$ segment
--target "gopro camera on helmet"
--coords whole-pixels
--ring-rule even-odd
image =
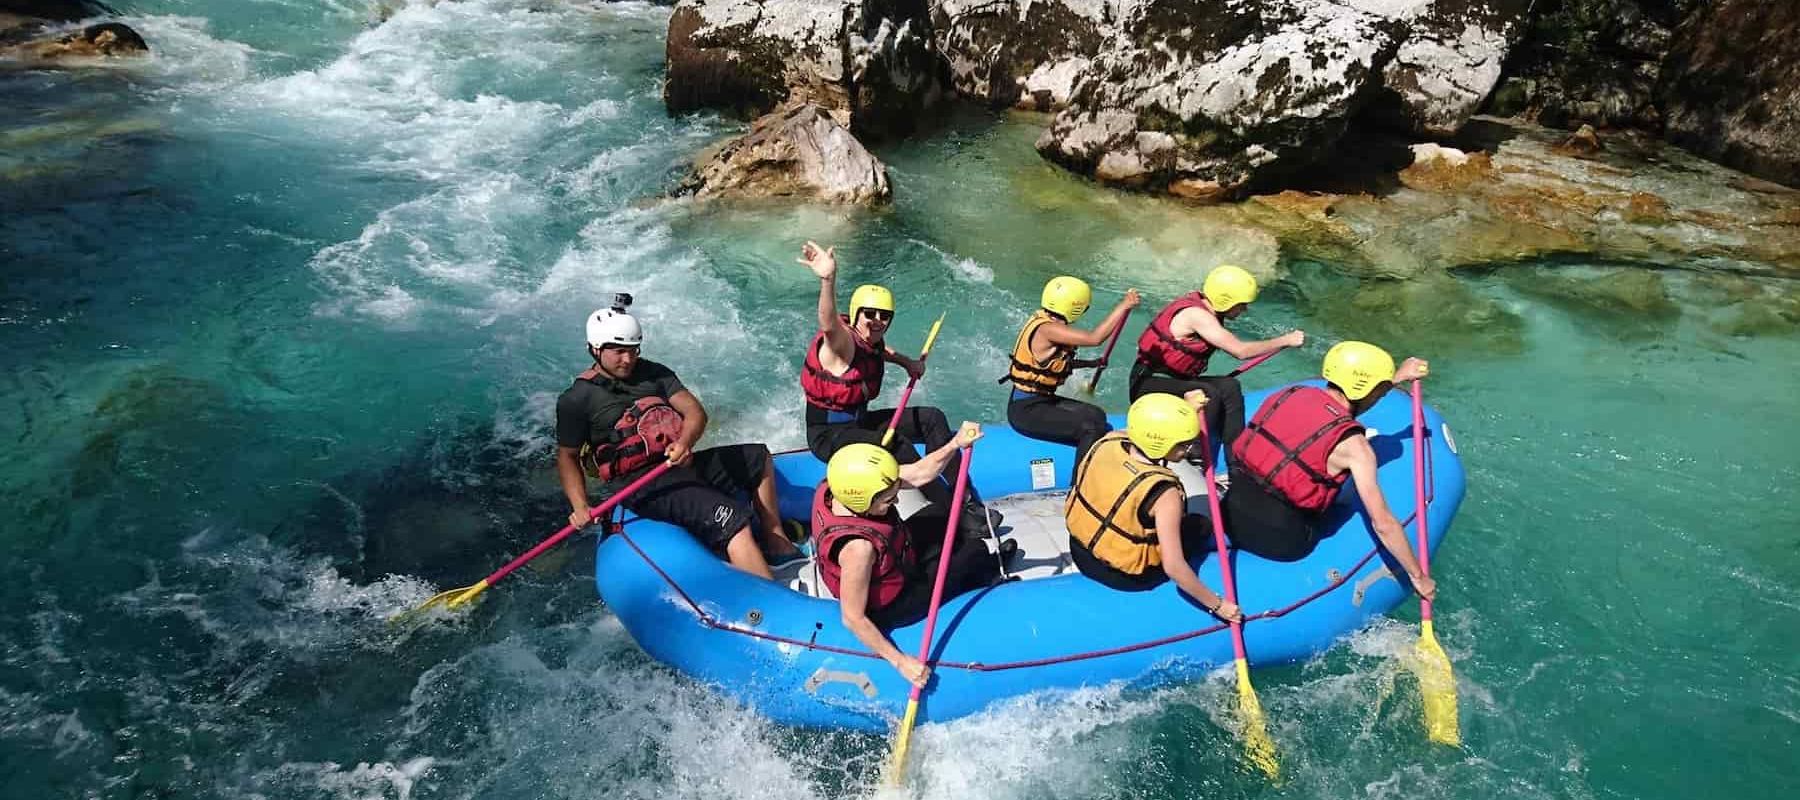
[[[616,312],[624,313],[633,302],[632,294],[620,292],[614,294],[612,300],[611,309]]]

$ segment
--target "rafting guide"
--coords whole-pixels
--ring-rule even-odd
[[[694,451],[709,421],[703,404],[668,367],[640,356],[644,335],[640,324],[627,310],[633,298],[619,293],[610,307],[596,310],[586,322],[586,342],[592,362],[559,397],[556,408],[557,475],[570,506],[569,523],[580,528],[590,520],[587,479],[596,479],[609,495],[665,458],[671,468],[624,500],[624,507],[643,517],[678,525],[740,570],[766,578],[771,577],[768,560],[786,561],[798,556],[798,549],[785,538],[776,501],[773,466],[768,448],[761,444],[726,445]],[[752,530],[760,522],[761,536]]]

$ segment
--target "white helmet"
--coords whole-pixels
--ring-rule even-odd
[[[592,347],[599,348],[609,345],[640,346],[642,341],[642,329],[637,320],[621,308],[602,308],[590,315],[586,324],[587,341]]]

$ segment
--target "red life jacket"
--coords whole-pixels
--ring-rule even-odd
[[[1212,313],[1210,305],[1201,293],[1196,291],[1180,297],[1161,310],[1138,339],[1138,360],[1152,368],[1178,377],[1189,378],[1199,377],[1204,371],[1215,348],[1202,337],[1177,338],[1172,331],[1173,319],[1184,310],[1198,307]]]
[[[631,474],[663,458],[666,448],[680,437],[684,419],[665,397],[646,396],[639,399],[626,409],[615,424],[612,437],[606,442],[583,444],[578,454],[578,461],[589,476],[604,481]],[[596,366],[579,375],[578,379],[591,381],[600,374]]]
[[[1281,391],[1262,406],[1231,447],[1234,458],[1256,482],[1301,510],[1317,513],[1330,506],[1348,478],[1348,471],[1334,477],[1329,474],[1328,459],[1333,449],[1345,436],[1363,431],[1346,406],[1322,388],[1295,385]]]
[[[816,489],[812,512],[812,534],[822,579],[835,597],[840,591],[841,569],[832,557],[835,548],[846,539],[859,538],[869,541],[874,547],[876,555],[870,580],[870,590],[867,610],[872,611],[889,605],[899,596],[916,557],[911,549],[904,523],[899,520],[897,512],[890,510],[886,519],[878,520],[855,516],[838,516],[833,511],[827,483],[822,480]]]
[[[823,367],[818,355],[826,336],[822,330],[813,337],[806,353],[801,378],[801,384],[808,403],[832,411],[859,411],[879,394],[885,370],[884,353],[867,342],[851,328],[854,351],[847,369],[840,375],[833,375]],[[839,316],[848,327],[850,323],[848,316]]]

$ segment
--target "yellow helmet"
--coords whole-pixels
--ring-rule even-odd
[[[1217,312],[1225,312],[1241,304],[1247,304],[1255,300],[1259,290],[1257,281],[1252,274],[1238,266],[1226,264],[1217,267],[1210,272],[1204,282],[1202,291],[1213,310]]]
[[[1060,316],[1066,321],[1072,323],[1082,316],[1090,306],[1092,296],[1090,286],[1080,279],[1067,275],[1055,277],[1048,282],[1042,292],[1041,307]]]
[[[1127,438],[1150,458],[1163,459],[1177,446],[1194,439],[1200,434],[1200,423],[1194,407],[1182,398],[1167,393],[1151,393],[1140,398],[1130,406],[1127,417]]]
[[[1375,345],[1359,341],[1343,341],[1331,348],[1324,357],[1321,373],[1323,378],[1340,389],[1349,400],[1356,401],[1367,396],[1382,383],[1391,381],[1396,373],[1396,366],[1390,354]]]
[[[891,313],[895,311],[895,305],[892,293],[883,286],[871,284],[864,284],[855,289],[851,297],[849,308],[849,316],[853,325],[858,318],[862,309],[869,308],[887,311]]]
[[[829,460],[826,473],[827,485],[834,498],[852,511],[860,513],[868,511],[875,497],[898,481],[898,463],[888,451],[874,444],[854,443],[840,448]]]

